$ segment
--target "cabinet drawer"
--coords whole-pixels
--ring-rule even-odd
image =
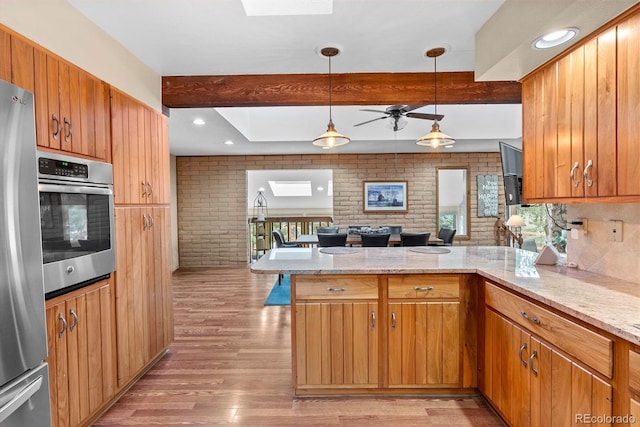
[[[575,357],[592,368],[606,376],[612,379],[612,355],[613,341],[601,335],[525,300],[485,281],[485,298],[486,304],[553,345]]]
[[[388,297],[391,299],[458,299],[460,295],[459,277],[454,275],[407,275],[405,276],[392,276],[388,278]]]
[[[629,386],[637,392],[640,393],[640,354],[632,350],[629,350]]]
[[[353,299],[378,299],[378,278],[374,275],[327,275],[323,276],[317,275],[297,275],[293,277],[295,281],[295,300],[302,300]]]

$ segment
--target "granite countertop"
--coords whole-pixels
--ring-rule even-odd
[[[271,250],[251,266],[251,272],[266,274],[408,274],[431,273],[476,273],[515,291],[635,344],[640,346],[640,285],[603,275],[557,266],[542,266],[533,264],[538,253],[506,247],[451,246],[448,253],[437,254],[416,252],[416,248],[402,247],[368,248],[357,247],[347,253],[333,254],[322,253],[322,248],[283,248]]]

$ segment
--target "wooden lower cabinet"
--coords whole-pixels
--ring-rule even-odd
[[[118,386],[123,387],[143,371],[160,353],[164,351],[173,339],[173,319],[170,274],[170,213],[168,207],[116,207],[115,221],[116,225],[116,298],[118,362]]]
[[[378,388],[378,357],[379,341],[376,320],[378,309],[377,302],[364,302],[324,302],[296,303],[295,307],[296,325],[296,335],[295,387],[300,388],[311,387],[315,388],[336,387]]]
[[[456,275],[432,275],[401,275],[388,277],[388,307],[387,311],[388,323],[388,387],[461,387],[461,350],[460,277]]]
[[[46,312],[50,390],[53,426],[76,426],[84,424],[93,416],[97,414],[116,393],[115,330],[115,323],[112,287],[108,280],[47,301]]]
[[[292,316],[294,385],[297,394],[307,394],[327,392],[338,393],[370,392],[391,393],[414,392],[419,389],[458,389],[475,386],[470,379],[468,384],[463,384],[462,342],[463,324],[461,309],[461,275],[294,275],[292,279],[292,295],[295,309]]]
[[[595,416],[611,417],[612,413],[613,392],[611,384],[585,365],[580,359],[567,355],[541,339],[509,318],[489,307],[484,308],[484,364],[483,368],[484,380],[480,389],[510,426],[567,426],[579,424],[588,417]]]

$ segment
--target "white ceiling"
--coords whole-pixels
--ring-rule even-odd
[[[534,52],[527,47],[542,31],[567,26],[580,27],[582,37],[630,6],[634,0],[334,0],[332,15],[247,17],[239,0],[68,0],[80,11],[161,75],[286,74],[305,73],[327,73],[327,60],[316,53],[323,46],[337,46],[342,53],[332,59],[332,72],[337,73],[389,72],[431,72],[434,62],[425,56],[426,50],[440,45],[448,50],[438,61],[438,71],[469,71],[481,66],[482,80],[516,80],[561,50],[557,48],[548,52]],[[170,123],[170,150],[175,155],[310,153],[328,153],[311,145],[311,140],[325,131],[328,120],[328,107],[261,107],[224,109],[172,109]],[[440,105],[437,112],[445,115],[440,129],[458,140],[452,151],[498,151],[498,139],[520,145],[521,122],[519,105]],[[338,131],[352,138],[352,143],[330,152],[418,152],[432,149],[415,145],[415,139],[429,132],[431,121],[410,118],[404,130],[396,132],[385,126],[387,119],[356,127],[352,125],[377,117],[374,113],[360,112],[361,108],[377,108],[371,106],[333,107],[333,120]],[[203,118],[207,125],[197,128],[190,122],[197,117]],[[432,112],[433,107],[425,107],[421,112]],[[490,63],[479,61],[478,57],[490,59]],[[233,141],[235,145],[224,145],[227,140]]]

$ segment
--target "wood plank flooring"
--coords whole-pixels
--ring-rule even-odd
[[[175,322],[175,340],[166,356],[137,383],[106,413],[93,425],[100,426],[152,425],[327,426],[503,426],[481,397],[430,398],[369,396],[365,397],[315,397],[293,398],[291,376],[290,307],[262,306],[277,276],[252,274],[247,267],[189,270],[180,270],[173,275]]]

